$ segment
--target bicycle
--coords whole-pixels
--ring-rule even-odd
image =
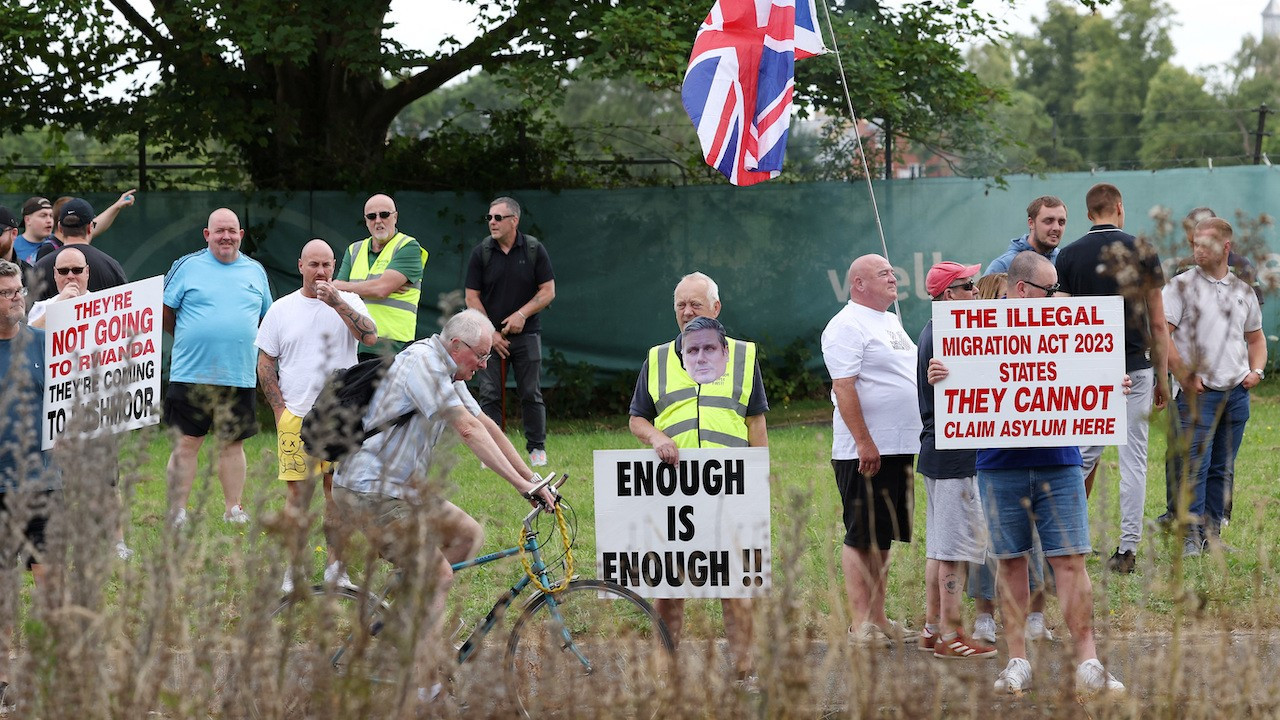
[[[504,660],[506,674],[522,713],[529,718],[552,708],[567,708],[584,697],[608,703],[625,717],[627,707],[650,707],[674,658],[674,645],[668,628],[646,600],[614,582],[570,576],[576,530],[570,531],[564,513],[572,508],[556,492],[568,479],[567,474],[553,486],[554,472],[539,480],[530,497],[549,486],[558,497],[554,509],[537,505],[523,518],[520,544],[452,565],[455,573],[519,555],[523,557],[524,573],[496,601],[491,610],[456,649],[456,662],[460,667],[477,658],[487,636],[501,623],[509,607],[532,585],[535,589],[511,627]],[[285,649],[295,656],[294,670],[329,672],[345,678],[364,678],[376,684],[396,682],[411,659],[376,646],[392,610],[390,598],[400,581],[398,573],[379,594],[361,588],[320,585],[285,598],[273,614],[281,636],[288,639]],[[549,563],[543,556],[548,546],[540,541],[536,521],[543,516],[554,518],[565,554]],[[554,580],[552,563],[562,562],[566,576]]]

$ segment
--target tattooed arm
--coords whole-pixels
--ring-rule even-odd
[[[317,297],[334,309],[343,320],[355,339],[366,346],[370,346],[377,342],[378,338],[375,325],[372,319],[356,312],[341,296],[336,288],[330,283],[326,281],[316,281],[316,293]]]

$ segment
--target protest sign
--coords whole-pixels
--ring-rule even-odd
[[[1125,373],[1123,300],[1118,297],[1079,297],[947,302],[933,302],[934,355],[948,368],[950,377],[934,386],[936,447],[940,449],[966,449],[1124,444],[1126,433],[1126,404],[1121,383]]]
[[[680,449],[677,465],[662,464],[654,450],[607,450],[594,453],[597,576],[619,583],[649,598],[754,597],[771,586],[770,502],[768,448]]]
[[[59,437],[71,430],[84,437],[94,437],[159,423],[163,277],[158,276],[51,304],[46,311],[46,383],[41,447],[49,449]]]

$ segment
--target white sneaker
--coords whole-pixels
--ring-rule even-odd
[[[995,691],[1013,694],[1019,694],[1032,687],[1031,666],[1025,658],[1011,658],[1007,666],[1000,674],[994,684]]]
[[[533,467],[539,467],[546,466],[548,462],[545,449],[535,449],[530,452],[530,465]]]
[[[172,525],[175,529],[183,527],[187,521],[187,513],[185,508],[180,508],[172,518]]]
[[[247,524],[251,520],[241,505],[234,506],[224,514],[224,521],[237,524]]]
[[[294,588],[294,584],[291,570],[286,569],[286,571],[281,584],[281,592],[284,594],[288,594],[292,592]]]
[[[1040,641],[1053,642],[1057,640],[1049,628],[1045,624],[1043,613],[1030,613],[1026,622],[1024,635],[1027,641]]]
[[[997,627],[993,617],[989,614],[984,613],[977,616],[971,636],[972,640],[993,644],[996,642],[997,632]]]
[[[124,561],[128,561],[133,556],[134,551],[127,546],[124,540],[119,540],[115,546],[115,551],[118,558]]]
[[[1077,667],[1075,682],[1076,692],[1083,694],[1092,694],[1104,691],[1109,692],[1125,692],[1125,686],[1113,675],[1105,670],[1104,666],[1096,658],[1084,661]]]
[[[335,561],[326,567],[324,574],[324,581],[326,585],[333,584],[342,588],[354,590],[358,588],[351,580],[348,574],[341,566],[339,562]]]

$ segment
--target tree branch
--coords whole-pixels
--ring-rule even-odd
[[[127,0],[109,0],[112,6],[125,17],[126,21],[155,45],[167,49],[173,49],[172,40],[163,36],[158,30],[130,5]]]

